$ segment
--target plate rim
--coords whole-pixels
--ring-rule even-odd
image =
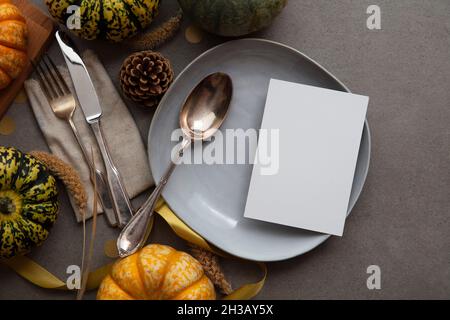
[[[233,42],[262,42],[269,43],[273,45],[283,47],[297,54],[319,68],[329,76],[347,92],[352,94],[352,92],[346,85],[327,69],[315,60],[298,50],[288,45],[277,42],[272,40],[260,38],[243,38],[241,39],[229,40],[212,47],[208,49],[199,55],[184,67],[175,78],[172,84],[159,103],[154,113],[147,136],[147,152],[150,169],[153,176],[153,168],[150,155],[150,135],[155,125],[156,119],[161,111],[163,103],[170,94],[174,83],[194,64],[212,51]],[[313,250],[330,238],[332,235],[323,234],[323,237],[314,245],[308,249],[300,251],[294,255],[290,254],[274,256],[273,258],[261,260],[259,259],[250,259],[235,252],[230,252],[221,248],[212,241],[206,238],[197,231],[196,231],[177,214],[170,206],[167,200],[161,195],[165,202],[176,216],[191,229],[212,245],[227,253],[236,257],[252,261],[267,262],[273,262],[291,259],[297,257]],[[369,123],[366,115],[365,123],[364,126],[367,131],[368,145],[368,160],[366,168],[364,170],[362,187],[357,194],[355,202],[348,208],[347,217],[348,217],[359,200],[362,192],[365,186],[371,162],[371,154],[372,144],[371,133]],[[159,180],[155,180],[155,184],[159,182]]]

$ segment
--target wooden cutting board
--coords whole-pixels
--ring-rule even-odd
[[[53,38],[54,23],[51,18],[27,0],[13,0],[13,2],[21,11],[27,21],[29,32],[28,57],[34,61],[37,61],[47,46]],[[32,66],[30,62],[28,65],[19,77],[8,87],[0,91],[0,120],[5,112],[22,88],[24,82],[28,77],[32,71]]]

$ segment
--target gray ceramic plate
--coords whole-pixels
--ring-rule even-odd
[[[342,91],[349,91],[340,81],[315,62],[295,49],[274,42],[257,39],[244,39],[228,42],[218,46],[204,53],[191,63],[177,78],[159,105],[152,122],[149,134],[149,156],[151,168],[154,177],[157,182],[169,164],[171,151],[177,142],[171,142],[171,132],[178,127],[178,114],[183,101],[196,84],[205,76],[216,71],[226,72],[233,78],[234,92],[229,114],[222,128],[260,128],[269,80],[273,78]],[[211,243],[229,253],[247,259],[261,261],[273,261],[287,259],[307,252],[326,240],[330,236],[322,234],[244,218],[243,216],[252,168],[252,165],[204,165],[181,165],[175,171],[163,193],[163,197],[179,218]],[[370,135],[367,121],[363,134],[348,210],[349,214],[360,194],[368,172],[370,153]]]

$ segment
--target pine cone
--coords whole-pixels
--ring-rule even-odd
[[[120,80],[122,89],[125,95],[134,101],[145,106],[152,107],[158,104],[162,97],[168,89],[174,78],[174,73],[169,60],[158,53],[153,51],[141,51],[133,54],[126,58],[122,66],[120,73]]]

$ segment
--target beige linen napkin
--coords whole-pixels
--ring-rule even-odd
[[[83,55],[83,59],[93,81],[102,107],[103,114],[101,120],[104,132],[113,160],[121,174],[127,191],[131,199],[154,184],[150,171],[146,150],[137,127],[129,111],[118,93],[106,71],[96,55],[91,51],[86,51]],[[88,204],[87,217],[92,217],[93,193],[93,187],[89,177],[89,169],[68,123],[58,118],[54,115],[38,82],[32,79],[25,82],[25,88],[36,118],[52,153],[73,166],[80,175],[88,194]],[[81,107],[77,106],[73,120],[89,153],[93,147],[96,166],[105,172],[103,162],[94,136],[84,117]],[[66,66],[58,68],[74,94],[73,86]],[[76,215],[77,220],[81,222],[81,216],[72,198],[69,198]]]

